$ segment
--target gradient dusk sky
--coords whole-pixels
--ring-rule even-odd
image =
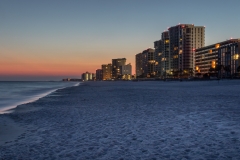
[[[182,23],[193,24],[197,26],[206,26],[206,41],[205,46],[232,38],[240,38],[240,0],[0,0],[0,80],[59,80],[68,77],[80,78],[82,73],[87,71],[92,72],[101,67],[101,64],[111,63],[111,59],[116,58],[126,58],[128,63],[133,64],[133,73],[135,73],[135,54],[139,53],[149,47],[153,47],[153,42],[160,39],[161,33],[169,27]]]

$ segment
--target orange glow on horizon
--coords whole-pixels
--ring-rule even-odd
[[[112,59],[118,57],[126,57],[124,56],[119,56],[100,53],[97,56],[90,53],[83,54],[75,52],[66,53],[58,52],[46,52],[40,53],[40,51],[35,51],[37,52],[25,50],[15,50],[7,48],[7,49],[3,48],[0,52],[1,57],[0,62],[1,65],[0,70],[0,76],[8,77],[13,76],[43,76],[41,77],[48,76],[63,76],[63,78],[66,76],[81,76],[82,73],[88,72],[95,73],[97,69],[101,69],[102,64],[112,63]],[[129,58],[127,56],[127,63],[132,63],[132,74],[135,74],[134,53],[133,56]],[[117,54],[120,55],[122,54]]]
[[[17,75],[22,75],[41,76],[53,76],[70,75],[74,75],[79,76],[86,71],[94,73],[96,72],[96,69],[101,69],[101,62],[93,64],[80,64],[76,63],[72,64],[68,63],[63,64],[59,63],[38,63],[40,62],[32,63],[21,62],[17,63],[4,63],[0,61],[1,65],[0,70],[0,75],[8,76]],[[132,74],[135,74],[135,67],[132,63]],[[111,61],[107,62],[111,64]]]

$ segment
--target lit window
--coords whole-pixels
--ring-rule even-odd
[[[215,47],[217,50],[220,46],[220,44],[216,44]]]
[[[235,59],[233,60],[238,60],[239,58],[239,54],[235,54],[233,58]]]
[[[213,69],[214,68],[216,67],[216,62],[214,61],[213,60],[211,65]]]

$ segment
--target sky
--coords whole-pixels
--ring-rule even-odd
[[[197,26],[206,26],[205,41],[205,45],[208,45],[226,40],[232,38],[240,38],[240,19],[239,12],[240,0],[181,0],[73,0],[0,0],[0,80],[60,80],[67,77],[76,78],[81,78],[81,74],[86,71],[93,72],[104,64],[110,63],[113,58],[127,58],[127,63],[131,63],[133,67],[133,73],[135,73],[135,55],[149,47],[153,47],[153,42],[161,38],[161,33],[169,27],[180,24],[193,24]]]

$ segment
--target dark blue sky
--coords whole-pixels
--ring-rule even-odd
[[[182,0],[174,0],[170,1],[164,0],[123,0],[119,1],[115,0],[70,0],[72,1],[62,0],[0,0],[0,63],[5,65],[4,70],[8,70],[12,77],[14,67],[10,68],[10,64],[14,62],[16,66],[34,67],[33,62],[42,67],[47,66],[50,71],[57,72],[55,68],[69,68],[71,71],[58,72],[58,75],[72,75],[77,76],[86,71],[94,72],[102,63],[110,63],[112,58],[117,58],[126,57],[128,62],[135,66],[134,55],[149,47],[153,47],[153,41],[160,39],[161,33],[169,27],[182,23],[186,23],[203,26],[206,26],[206,45],[226,40],[232,38],[240,38],[240,33],[239,0]],[[51,72],[44,74],[46,69],[37,68],[39,75],[50,76]],[[26,76],[31,75],[32,69],[25,72],[24,67],[18,72],[18,78],[21,71]],[[0,69],[0,79],[9,75]]]

